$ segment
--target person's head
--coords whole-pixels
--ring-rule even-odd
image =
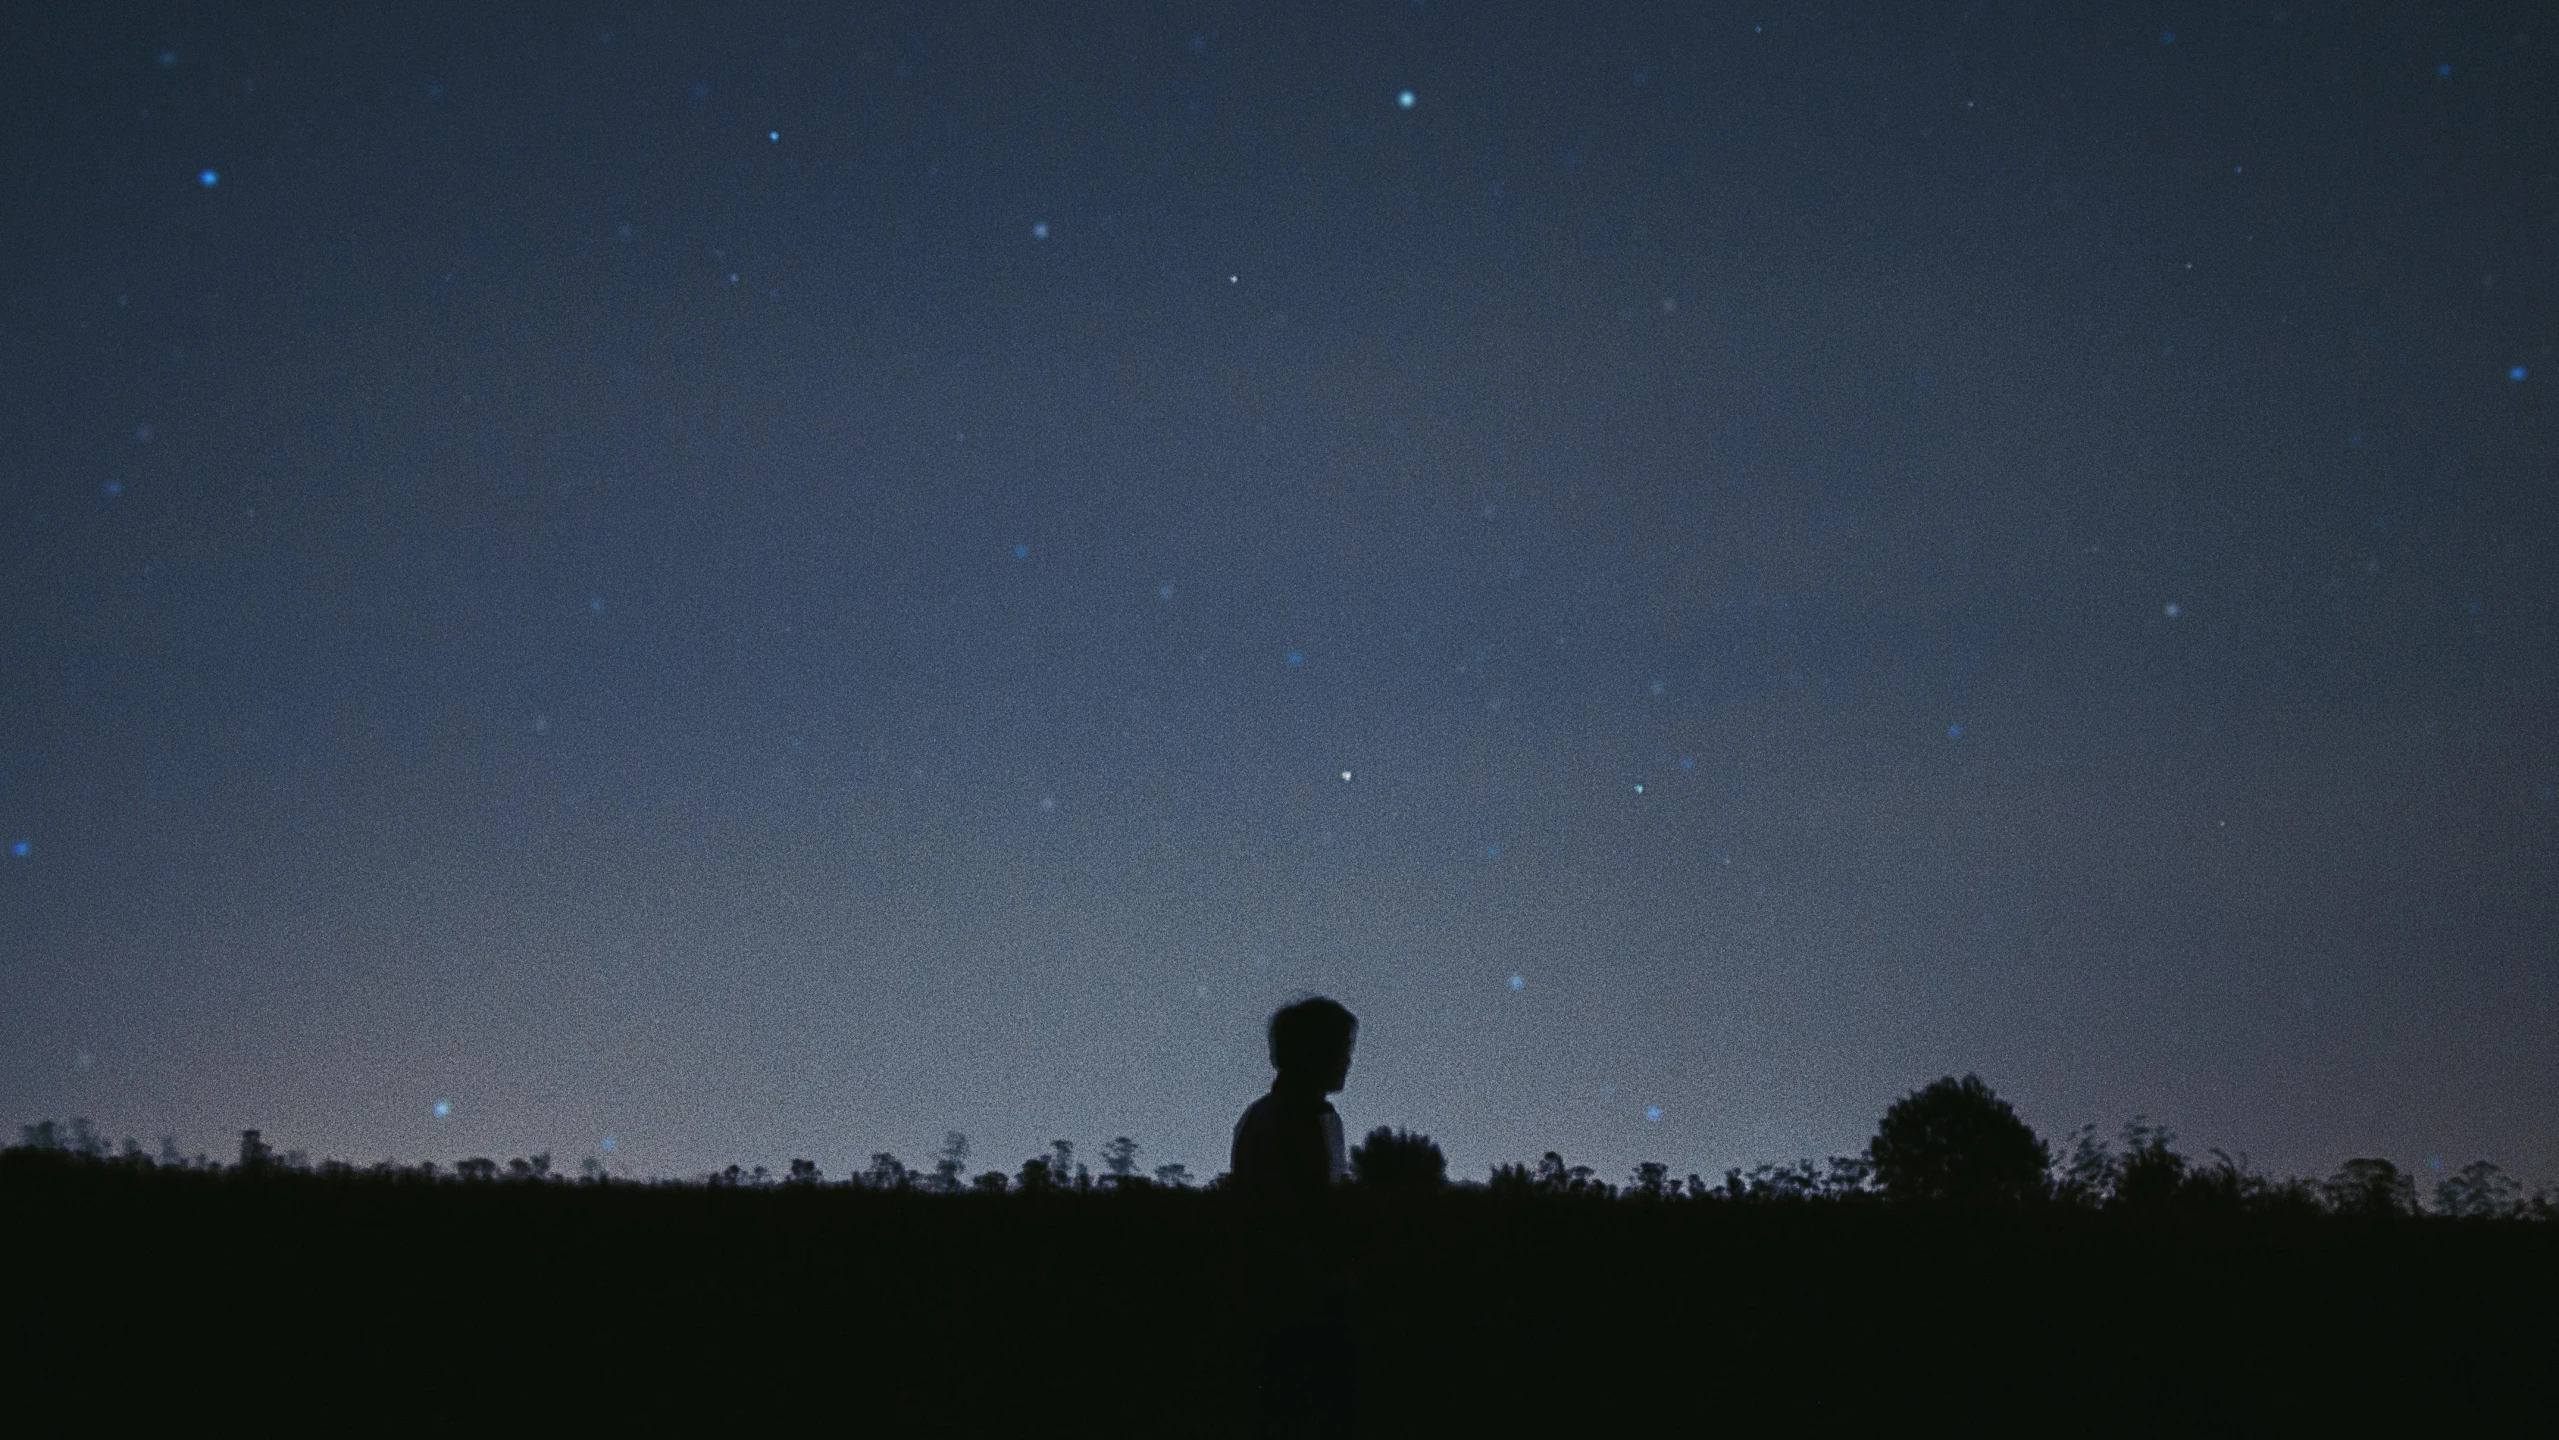
[[[1269,1056],[1283,1083],[1309,1085],[1327,1093],[1340,1090],[1346,1081],[1358,1020],[1340,1003],[1320,996],[1298,1001],[1277,1011],[1268,1023]]]

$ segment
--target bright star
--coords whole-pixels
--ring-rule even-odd
[[[31,852],[31,843],[25,840],[19,840],[12,845],[10,852],[13,856],[22,858],[28,856]]]
[[[1648,1106],[1645,1112],[1645,1117],[1648,1122],[1658,1122],[1662,1117],[1663,1112],[1660,1107],[1656,1106]]]
[[[1030,547],[1026,544],[1017,544],[1013,547],[1012,554],[1018,560],[1027,559]]]
[[[200,185],[205,188],[212,188],[218,185],[220,177],[217,170],[210,168],[205,168],[199,172],[198,179]]]
[[[438,1118],[448,1118],[452,1112],[452,1104],[446,1100],[437,1100],[432,1107],[432,1112]]]
[[[1286,663],[1291,667],[1301,666],[1303,662],[1303,656],[1301,651],[1292,650],[1286,653]]]
[[[2529,372],[2526,366],[2519,365],[2511,366],[2506,377],[2512,382],[2521,382],[2527,379]]]
[[[601,1140],[601,1149],[609,1154],[617,1149],[617,1141],[615,1137],[608,1135]]]
[[[1032,238],[1044,240],[1049,237],[1049,225],[1043,221],[1034,223],[1031,229]]]
[[[1353,778],[1353,772],[1347,769],[1340,772],[1340,779],[1346,783],[1350,782]]]
[[[1644,793],[1645,787],[1642,783],[1637,783],[1633,785],[1633,792],[1639,795]]]
[[[768,141],[772,143],[778,143],[779,137],[778,131],[768,131]]]
[[[1397,97],[1397,103],[1400,108],[1409,110],[1415,107],[1417,100],[1416,93],[1408,89],[1400,92]]]
[[[2164,607],[2163,613],[2168,618],[2178,618],[2181,614],[2181,606],[2175,602],[2169,602]]]
[[[1509,977],[1509,987],[1514,991],[1519,991],[1523,989],[1525,983],[1524,978],[1521,974],[1515,973]]]

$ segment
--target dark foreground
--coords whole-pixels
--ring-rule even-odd
[[[1461,1190],[1417,1198],[1351,1194],[1309,1227],[1282,1227],[1225,1195],[1172,1191],[947,1196],[850,1188],[587,1185],[161,1171],[14,1150],[0,1157],[16,1365],[47,1388],[150,1407],[173,1400],[323,1423],[792,1422],[934,1434],[1250,1434],[1273,1324],[1337,1308],[1353,1356],[1360,1434],[1519,1433],[1554,1430],[1899,1429],[1935,1419],[2060,1430],[2138,1423],[2214,1433],[2399,1412],[2456,1424],[2552,1398],[2559,1306],[2559,1224],[2398,1218],[1925,1212],[1874,1204],[1602,1200]],[[1337,1254],[1339,1270],[1307,1277],[1306,1254]]]

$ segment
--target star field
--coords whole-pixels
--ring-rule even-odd
[[[2551,505],[2555,127],[2535,12],[2109,16],[1942,7],[1773,14],[1430,5],[1314,9],[365,15],[320,27],[291,9],[18,12],[0,24],[6,298],[0,475],[0,1103],[209,1150],[238,1128],[348,1158],[550,1152],[637,1174],[929,1153],[956,1129],[991,1163],[1123,1134],[1205,1176],[1267,1074],[1258,1026],[1276,1004],[1322,990],[1363,1018],[1344,1123],[1429,1131],[1462,1176],[1555,1149],[1612,1177],[1641,1159],[1699,1172],[1855,1150],[1890,1099],[1941,1074],[1980,1071],[2048,1135],[2144,1113],[2269,1166],[2323,1172],[2345,1155],[2485,1158],[2553,1180],[2559,853],[2559,515]]]

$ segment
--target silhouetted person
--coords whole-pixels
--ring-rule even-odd
[[[1263,1203],[1256,1295],[1265,1322],[1259,1407],[1266,1436],[1347,1435],[1354,1429],[1355,1359],[1350,1312],[1350,1278],[1344,1246],[1327,1224],[1326,1196],[1350,1174],[1340,1117],[1325,1097],[1344,1088],[1357,1028],[1356,1018],[1337,1002],[1318,996],[1284,1007],[1272,1016],[1268,1031],[1269,1056],[1278,1073],[1269,1092],[1247,1108],[1234,1131],[1229,1182],[1238,1193]]]
[[[1272,1016],[1268,1030],[1269,1059],[1278,1072],[1269,1092],[1249,1107],[1235,1128],[1231,1154],[1231,1183],[1241,1191],[1265,1197],[1299,1197],[1319,1193],[1350,1174],[1340,1116],[1324,1097],[1344,1088],[1357,1030],[1357,1019],[1338,1002],[1317,996],[1286,1006]]]

